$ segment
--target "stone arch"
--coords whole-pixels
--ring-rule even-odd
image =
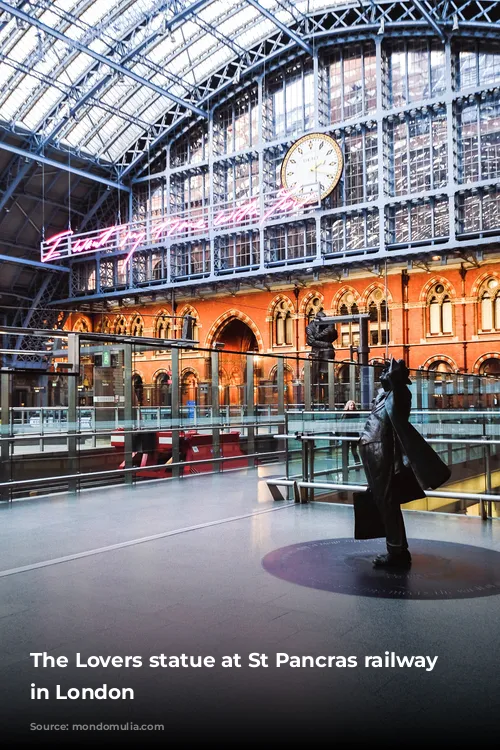
[[[323,294],[320,292],[312,290],[305,295],[300,303],[299,312],[301,316],[305,316],[307,308],[310,302],[316,297],[320,300],[323,307],[324,307],[324,303],[325,299]]]
[[[162,406],[170,406],[171,402],[171,380],[172,372],[164,367],[154,371],[151,383],[152,389],[151,393],[152,397],[152,401],[155,405]]]
[[[188,314],[194,316],[198,322],[200,320],[200,316],[197,310],[192,304],[186,304],[178,311],[177,315],[182,318]]]
[[[72,330],[75,332],[87,333],[92,331],[92,326],[91,322],[87,316],[81,315],[77,320],[74,325]]]
[[[195,319],[193,326],[193,338],[199,341],[200,339],[200,330],[202,326],[200,320],[200,316],[196,308],[190,304],[186,304],[176,313],[177,317],[175,321],[176,328],[182,333],[185,316],[189,315]]]
[[[269,380],[273,380],[275,379],[277,375],[277,371],[278,367],[276,363],[270,368],[269,372],[268,377]],[[291,365],[285,362],[284,364],[284,368],[285,372],[291,373],[292,377],[294,373],[294,371]]]
[[[120,335],[128,335],[128,323],[126,317],[121,313],[116,315],[115,319],[113,323],[113,333]]]
[[[145,383],[144,376],[143,372],[134,369],[132,373],[131,379],[134,401],[135,405],[140,407],[144,405],[144,391]]]
[[[180,379],[181,379],[187,375],[191,374],[193,375],[199,380],[200,376],[198,372],[195,367],[191,366],[187,366],[181,370],[180,375]]]
[[[207,334],[205,345],[206,348],[213,348],[215,340],[227,322],[232,318],[242,321],[244,323],[250,328],[254,335],[257,342],[259,353],[264,353],[264,343],[258,327],[247,315],[236,309],[230,309],[221,315],[214,321]]]
[[[187,366],[181,370],[179,381],[180,381],[181,402],[183,405],[187,405],[189,401],[196,401],[200,378],[198,371],[193,366]]]
[[[486,361],[490,359],[500,359],[500,352],[488,352],[477,359],[473,366],[472,371],[475,374],[479,374],[480,366]]]
[[[170,376],[171,374],[170,370],[169,370],[165,368],[160,368],[154,372],[152,378],[152,383],[155,384],[160,376],[167,375],[165,376]]]
[[[348,293],[350,293],[353,295],[355,303],[360,307],[361,301],[361,297],[358,291],[353,287],[349,285],[342,285],[339,289],[335,294],[333,298],[331,304],[331,308],[335,315],[342,297]]]
[[[267,313],[267,321],[272,321],[274,316],[274,312],[278,304],[283,301],[290,305],[291,310],[295,313],[295,307],[294,303],[291,298],[287,295],[283,294],[279,294],[274,297],[269,305]]]
[[[423,364],[420,369],[427,370],[436,362],[444,362],[450,366],[453,372],[458,372],[459,369],[454,360],[450,357],[446,355],[435,355],[428,358]]]
[[[492,278],[497,280],[500,288],[500,273],[493,271],[486,271],[478,276],[475,280],[472,285],[471,292],[471,297],[477,297],[481,288],[485,282]]]
[[[430,278],[423,286],[420,293],[420,302],[425,303],[427,302],[428,296],[432,288],[438,284],[442,284],[444,287],[446,292],[452,299],[456,299],[456,292],[454,287],[449,280],[444,277],[439,276],[435,275]]]
[[[272,346],[292,346],[294,337],[294,320],[296,320],[295,307],[292,301],[287,295],[279,294],[272,301],[270,307],[271,313],[267,319],[269,323],[269,339]]]
[[[359,297],[360,305],[359,303],[360,311],[366,312],[368,305],[368,301],[370,297],[375,291],[380,290],[386,300],[387,306],[393,303],[393,298],[390,290],[385,288],[384,284],[377,282],[372,282],[364,291]]]
[[[128,328],[130,335],[136,336],[140,336],[144,335],[145,328],[145,324],[143,316],[138,311],[132,313],[129,317]],[[136,332],[136,328],[138,328],[139,332]]]
[[[103,316],[105,317],[100,317],[95,326],[95,332],[105,333],[109,333],[111,330],[111,322],[108,316]]]
[[[159,334],[164,332],[166,329],[169,333],[173,331],[174,325],[174,320],[170,312],[165,308],[161,308],[163,309],[158,310],[154,317],[153,324],[153,336],[157,338],[166,338],[165,336],[160,336]],[[173,338],[173,336],[169,336],[168,338]],[[166,324],[167,328],[163,328]]]

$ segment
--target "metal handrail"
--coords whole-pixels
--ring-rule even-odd
[[[160,428],[147,428],[143,429],[137,428],[123,429],[115,427],[105,430],[76,430],[72,432],[36,433],[6,436],[0,437],[0,441],[21,441],[41,439],[45,440],[69,437],[89,437],[103,435],[112,435],[118,432],[119,435],[136,434],[143,432],[174,431],[182,431],[195,427],[196,425],[184,425],[174,427],[170,425],[168,427]],[[283,415],[277,415],[268,421],[264,421],[240,423],[224,423],[201,425],[197,424],[198,429],[206,430],[242,428],[268,426],[278,423],[283,424],[284,422]]]
[[[266,452],[247,454],[241,454],[236,456],[220,457],[216,458],[211,456],[206,459],[185,461],[166,464],[164,463],[145,466],[123,468],[119,469],[105,470],[94,472],[70,474],[50,477],[39,477],[31,479],[21,480],[15,480],[8,482],[0,482],[0,489],[9,488],[13,489],[20,487],[53,482],[56,483],[66,481],[87,479],[97,477],[103,477],[115,475],[129,474],[159,469],[171,470],[169,469],[193,465],[215,463],[227,461],[257,458],[270,455],[275,456],[285,454],[285,451],[274,451],[270,452]],[[173,477],[157,477],[163,479],[169,479]]]

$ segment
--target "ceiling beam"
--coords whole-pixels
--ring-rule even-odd
[[[0,9],[25,22],[39,29],[48,35],[56,38],[71,48],[76,49],[103,64],[132,79],[141,85],[153,90],[160,95],[169,99],[179,105],[205,118],[208,118],[208,113],[192,104],[174,95],[167,90],[140,76],[127,68],[107,57],[96,52],[77,41],[56,30],[51,28],[34,17],[27,14],[13,7],[2,0],[0,0]]]
[[[45,271],[60,271],[65,273],[69,273],[70,269],[66,267],[57,265],[52,265],[48,263],[44,263],[30,260],[13,256],[6,255],[0,254],[0,261],[10,263],[19,264],[44,270]]]
[[[48,158],[39,154],[13,146],[4,142],[0,142],[0,150],[5,150],[33,161],[39,162],[89,179],[93,181],[103,183],[110,187],[128,192],[131,192],[131,188],[121,183],[115,182],[106,178],[77,168],[63,162]]]
[[[442,39],[445,39],[445,34],[441,28],[429,12],[424,6],[421,0],[413,0],[414,4],[429,24],[436,32]]]
[[[247,2],[260,12],[263,15],[271,21],[282,31],[313,57],[313,51],[312,47],[293,31],[284,23],[277,19],[274,14],[265,8],[256,0],[247,0]]]

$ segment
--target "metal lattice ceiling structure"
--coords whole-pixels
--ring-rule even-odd
[[[287,54],[312,54],[318,45],[363,34],[392,33],[428,33],[441,38],[460,33],[482,37],[500,37],[500,0],[0,0],[0,251],[4,272],[0,287],[9,293],[21,288],[28,299],[35,299],[43,285],[36,263],[39,239],[45,228],[59,228],[69,223],[81,230],[92,222],[93,226],[120,211],[118,195],[126,197],[131,180],[145,170],[159,148],[182,123],[207,118],[211,107],[219,98]]]
[[[0,2],[0,116],[3,131],[36,137],[38,153],[52,145],[114,170],[117,183],[134,170],[146,148],[151,148],[178,120],[194,114],[206,118],[212,101],[224,87],[288,47],[301,47],[311,53],[315,42],[325,35],[325,19],[330,9],[337,9],[328,24],[330,34],[346,33],[352,26],[380,24],[416,27],[423,22],[439,36],[463,24],[474,25],[479,32],[490,33],[498,20],[498,3],[494,0],[347,0],[158,0],[6,0]]]

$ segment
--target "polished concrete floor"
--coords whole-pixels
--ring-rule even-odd
[[[445,582],[430,598],[401,594],[401,576],[393,575],[394,589],[338,587],[335,580],[344,573],[370,575],[367,555],[383,549],[381,540],[352,546],[352,507],[332,504],[273,503],[264,478],[278,469],[263,466],[257,470],[238,471],[70,495],[39,498],[0,506],[0,723],[2,739],[26,738],[34,744],[65,735],[63,741],[84,745],[96,742],[96,731],[72,728],[72,724],[95,725],[108,737],[123,743],[163,743],[174,738],[208,741],[318,739],[356,744],[383,739],[390,747],[412,738],[450,741],[497,738],[500,701],[499,655],[500,577],[500,522],[445,514],[405,513],[408,536],[419,551],[411,576],[431,579],[434,559]],[[63,698],[72,690],[103,686],[133,689],[134,700]],[[213,657],[214,666],[149,667],[150,656]],[[411,667],[365,665],[366,656],[386,657],[438,657],[431,670],[415,661]],[[142,666],[76,666],[77,653],[83,665],[113,656],[140,656]],[[67,666],[35,666],[34,652],[68,658]],[[296,548],[312,565],[306,578],[287,574],[297,565]],[[341,659],[301,666],[303,657],[350,657],[358,666],[343,667]],[[338,553],[329,578],[329,549]],[[153,723],[164,727],[139,731],[136,727]],[[68,729],[47,730],[48,724],[68,725]],[[470,560],[485,551],[484,563]],[[316,580],[313,566],[323,566]],[[279,561],[275,571],[266,563]],[[122,729],[104,729],[118,723]]]

